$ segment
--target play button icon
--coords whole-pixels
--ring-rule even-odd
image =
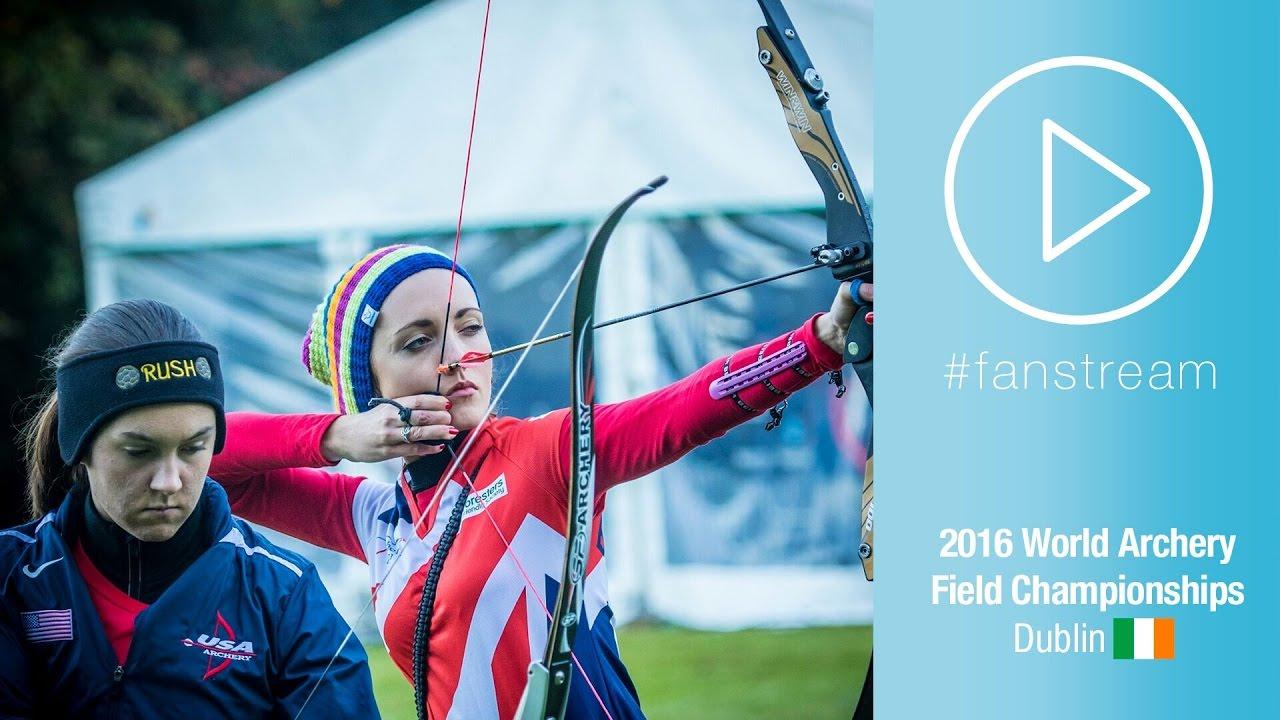
[[[1150,194],[1149,186],[1094,148],[1052,120],[1045,117],[1042,124],[1042,257],[1044,262],[1051,262],[1139,202]],[[1127,185],[1132,190],[1127,196],[1062,240],[1056,241],[1054,237],[1054,165],[1055,139],[1062,141]]]
[[[984,92],[961,121],[948,153],[943,185],[943,201],[949,233],[965,266],[985,289],[1012,309],[1045,322],[1072,325],[1103,324],[1133,315],[1163,297],[1185,276],[1205,242],[1212,214],[1214,191],[1213,175],[1206,143],[1189,111],[1169,89],[1141,70],[1109,58],[1089,56],[1061,56],[1038,61],[1009,73]],[[1088,125],[1071,127],[1116,157],[1160,175],[1157,191],[1050,117]],[[1085,114],[1100,98],[1115,106],[1118,99],[1135,111],[1112,112],[1103,119]],[[1042,141],[1040,216],[1036,214],[1034,142]],[[965,176],[965,227],[956,193],[960,175]],[[1087,239],[1095,241],[1061,262],[1053,262]],[[1098,267],[1117,268],[1119,260],[1127,271],[1109,273],[1099,281]],[[1055,158],[1058,165],[1057,198],[1054,183]],[[1153,96],[1173,115],[1163,115]],[[972,132],[973,150],[965,151]],[[1090,293],[1079,291],[1089,281]],[[1125,214],[1138,204],[1143,210]],[[1178,124],[1188,140],[1184,146]]]

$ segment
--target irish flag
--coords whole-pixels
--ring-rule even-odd
[[[1113,618],[1113,658],[1118,659],[1147,659],[1166,660],[1175,658],[1175,622],[1173,618]]]

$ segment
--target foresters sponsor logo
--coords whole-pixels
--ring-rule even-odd
[[[505,474],[500,474],[492,483],[483,489],[473,493],[468,497],[464,508],[463,517],[467,518],[480,513],[493,504],[499,499],[507,495],[508,489]]]
[[[235,631],[219,611],[216,611],[213,631],[211,634],[201,633],[194,639],[187,637],[181,641],[184,646],[201,650],[207,658],[206,667],[202,679],[208,680],[229,667],[233,662],[250,661],[256,657],[253,642],[238,638]]]

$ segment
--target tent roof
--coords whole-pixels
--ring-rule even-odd
[[[635,187],[662,173],[671,176],[671,185],[644,204],[647,213],[678,214],[821,206],[821,195],[787,134],[777,100],[758,64],[754,28],[762,23],[756,3],[739,0],[608,2],[593,0],[495,2],[491,19],[466,208],[467,227],[526,225],[598,217]],[[81,184],[77,194],[84,243],[93,246],[255,241],[349,231],[383,233],[453,229],[457,216],[484,4],[478,0],[440,0]],[[831,92],[833,115],[865,191],[871,192],[871,0],[787,0],[788,9]]]

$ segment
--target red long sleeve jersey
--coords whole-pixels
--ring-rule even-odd
[[[435,548],[468,475],[474,487],[439,581],[430,630],[426,668],[427,704],[432,718],[503,719],[514,716],[531,659],[541,657],[548,632],[548,606],[554,602],[564,560],[571,418],[567,409],[530,419],[491,417],[436,500],[436,487],[413,495],[403,471],[396,485],[312,468],[328,465],[320,450],[322,437],[337,415],[265,415],[232,412],[228,417],[228,441],[209,473],[226,487],[235,514],[311,543],[349,555],[369,564],[377,626],[394,662],[411,682],[414,627],[424,580]],[[577,661],[571,686],[569,717],[643,718],[635,690],[619,658],[613,631],[600,522],[606,491],[617,484],[651,473],[764,411],[842,362],[840,356],[816,339],[813,318],[796,331],[713,362],[672,385],[628,401],[596,406],[597,491],[583,617],[573,648]],[[766,364],[770,355],[800,345],[805,349],[782,366]],[[742,377],[738,390],[717,400],[711,384]]]

